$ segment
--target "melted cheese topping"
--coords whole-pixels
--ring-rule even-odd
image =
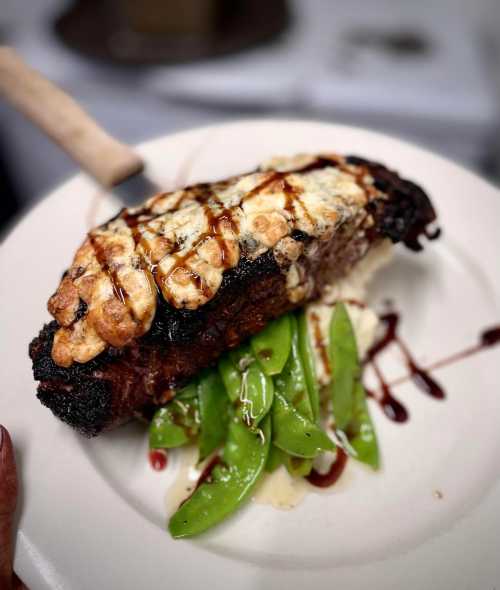
[[[367,223],[365,206],[371,198],[385,198],[373,185],[373,181],[363,166],[348,165],[340,156],[330,155],[319,158],[311,156],[276,159],[262,166],[259,171],[220,182],[196,185],[181,191],[157,195],[147,201],[143,207],[123,210],[116,218],[91,232],[76,254],[72,265],[49,304],[49,310],[61,326],[54,340],[52,355],[57,364],[68,367],[73,361],[88,362],[108,346],[124,346],[148,331],[155,314],[158,292],[174,307],[194,310],[212,299],[220,288],[224,270],[236,267],[242,255],[253,260],[271,248],[286,277],[287,291],[291,301],[297,303],[309,297],[314,286],[305,274],[300,263],[300,256],[315,256],[315,243],[305,252],[303,244],[289,237],[294,230],[300,230],[319,240],[330,240],[337,229],[347,223]],[[80,318],[78,312],[82,300],[88,307]]]

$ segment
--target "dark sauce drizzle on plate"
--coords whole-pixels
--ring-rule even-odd
[[[168,461],[168,457],[167,452],[163,449],[151,449],[149,452],[149,461],[152,468],[156,471],[163,471],[167,467]]]
[[[329,469],[325,474],[321,473],[313,468],[310,473],[306,478],[308,482],[315,486],[324,488],[329,487],[335,484],[342,474],[346,465],[348,458],[348,454],[339,446],[337,445],[336,456]]]
[[[188,500],[189,500],[196,491],[202,484],[211,480],[212,473],[214,469],[217,465],[224,464],[220,455],[216,454],[209,461],[202,471],[193,489],[189,495],[181,502],[180,507]]]
[[[372,366],[379,383],[380,391],[377,395],[371,391],[367,390],[367,395],[377,401],[386,416],[394,422],[406,422],[409,417],[408,412],[401,402],[394,397],[392,389],[404,381],[411,380],[420,391],[436,399],[444,399],[446,395],[444,389],[431,375],[431,371],[457,362],[500,343],[500,326],[494,326],[481,332],[479,342],[472,346],[437,361],[426,367],[419,365],[412,355],[409,349],[397,332],[401,316],[393,310],[379,317],[385,328],[383,335],[368,351],[364,363]],[[387,382],[377,363],[377,358],[390,344],[396,344],[403,355],[408,372],[407,375],[391,382]]]

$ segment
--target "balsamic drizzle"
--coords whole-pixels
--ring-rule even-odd
[[[370,390],[366,389],[367,395],[375,399],[382,409],[385,415],[391,420],[397,422],[406,422],[409,417],[408,411],[402,403],[394,397],[389,385],[386,382],[376,362],[372,360],[372,366],[377,377],[382,395],[376,395]]]
[[[202,471],[192,491],[186,498],[182,500],[179,507],[189,500],[201,485],[206,482],[211,480],[213,469],[218,465],[224,464],[220,455],[216,454],[209,461]]]
[[[465,359],[493,346],[500,344],[500,326],[492,326],[482,331],[479,336],[479,340],[476,344],[454,353],[448,356],[433,362],[424,369],[428,372],[453,364]],[[389,387],[394,387],[412,378],[410,373],[394,380],[389,383]]]
[[[222,182],[213,184],[203,183],[185,190],[173,208],[178,209],[187,197],[201,205],[208,224],[208,230],[198,237],[187,252],[182,255],[177,254],[181,249],[181,244],[175,244],[169,254],[174,257],[174,264],[164,276],[160,271],[158,265],[150,264],[149,269],[158,288],[168,297],[168,280],[180,267],[186,272],[188,278],[207,299],[212,295],[211,291],[202,276],[192,269],[187,267],[186,263],[196,254],[198,246],[207,240],[214,238],[220,248],[222,266],[225,270],[231,267],[230,254],[227,243],[223,236],[222,224],[227,223],[234,233],[238,233],[238,222],[234,215],[235,208],[225,207],[216,194],[215,188],[222,188],[228,184]],[[245,201],[260,194],[265,188],[278,181],[282,181],[285,198],[285,208],[294,220],[295,201],[299,203],[306,218],[312,224],[312,217],[300,198],[301,191],[292,186],[286,179],[286,175],[291,173],[272,172],[267,178],[242,197],[238,206],[242,205]],[[120,215],[130,229],[134,240],[136,244],[141,243],[142,236],[138,228],[140,223],[146,224],[159,216],[151,214],[150,210],[143,209],[131,215],[125,208]],[[161,194],[153,201],[152,206],[165,195]],[[334,165],[332,161],[328,161],[325,165]],[[139,220],[142,215],[145,219]]]
[[[118,215],[130,229],[136,246],[142,243],[145,254],[140,261],[140,268],[148,274],[148,279],[168,300],[172,300],[168,285],[169,278],[182,267],[186,277],[207,300],[213,294],[202,276],[185,264],[196,254],[198,246],[208,239],[215,238],[219,246],[223,269],[231,268],[230,254],[226,241],[223,237],[221,226],[223,222],[227,223],[236,234],[239,226],[234,216],[234,207],[228,208],[221,203],[216,194],[216,190],[229,186],[230,181],[222,181],[217,183],[203,183],[189,187],[182,192],[177,201],[168,211],[176,211],[187,199],[201,204],[208,223],[208,230],[198,237],[187,252],[182,255],[178,254],[183,245],[175,243],[169,254],[174,257],[174,264],[165,275],[154,261],[143,259],[152,255],[144,245],[139,225],[146,225],[165,213],[152,213],[153,206],[170,193],[160,193],[153,197],[148,207],[143,207],[131,214],[126,208]],[[245,201],[256,196],[269,186],[276,182],[281,182],[285,199],[285,209],[293,223],[296,219],[296,206],[300,207],[303,215],[310,225],[314,227],[314,220],[301,198],[302,191],[288,182],[287,176],[294,173],[306,173],[330,167],[336,167],[352,176],[360,188],[368,195],[377,191],[373,184],[365,182],[365,176],[370,173],[366,165],[359,163],[355,167],[341,158],[333,156],[327,157],[320,156],[306,166],[284,172],[270,171],[266,178],[241,198],[238,207],[242,206]],[[115,295],[128,306],[128,295],[119,283],[112,269],[109,269],[102,251],[97,248],[90,233],[90,238],[95,251],[97,260],[103,269],[110,277]]]
[[[148,455],[150,464],[152,468],[156,471],[163,471],[167,467],[168,461],[168,456],[166,450],[162,449],[151,449]]]
[[[317,487],[323,487],[321,488],[329,487],[335,484],[340,477],[344,470],[348,459],[348,455],[341,446],[337,446],[336,457],[327,472],[323,474],[313,468],[308,476],[305,476],[308,482]]]
[[[319,351],[322,362],[324,369],[327,374],[331,374],[331,370],[329,356],[327,348],[322,335],[319,316],[315,312],[311,312],[310,317],[312,322],[313,332],[316,347]]]
[[[91,233],[89,235],[89,240],[94,252],[97,261],[101,268],[107,275],[111,283],[112,289],[116,299],[117,299],[127,307],[133,317],[135,317],[127,291],[122,285],[115,268],[108,264],[107,257],[104,248],[99,243],[96,236]]]
[[[500,326],[494,326],[481,332],[479,342],[474,345],[435,362],[425,368],[416,362],[409,349],[397,332],[400,320],[400,315],[393,311],[380,315],[380,320],[384,325],[385,331],[378,341],[374,343],[367,353],[363,364],[371,364],[377,378],[380,390],[377,395],[371,391],[367,391],[367,395],[375,399],[378,403],[387,417],[396,422],[404,422],[408,420],[409,415],[402,403],[393,396],[392,389],[403,382],[410,380],[415,384],[420,391],[436,399],[444,399],[446,395],[443,387],[429,373],[434,370],[457,362],[500,343]],[[390,344],[396,344],[403,355],[408,372],[405,376],[390,382],[386,381],[377,363],[377,358]]]

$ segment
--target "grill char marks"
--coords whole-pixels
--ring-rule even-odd
[[[39,381],[38,397],[54,414],[86,436],[93,436],[123,423],[139,412],[146,413],[172,396],[174,389],[183,385],[203,368],[211,365],[227,349],[235,346],[264,327],[268,321],[302,304],[304,300],[291,303],[287,288],[287,265],[282,261],[278,264],[271,249],[254,260],[241,256],[238,265],[224,271],[221,285],[213,299],[193,310],[175,308],[158,293],[155,317],[149,330],[141,337],[122,348],[109,347],[97,357],[84,364],[75,363],[64,369],[52,361],[51,351],[54,334],[59,326],[55,321],[45,326],[29,347],[35,379]],[[403,241],[412,249],[420,248],[419,238],[426,233],[426,225],[435,220],[435,214],[427,197],[419,187],[379,165],[362,160],[349,158],[346,163],[361,166],[357,182],[363,183],[367,171],[374,179],[375,185],[388,196],[368,203],[361,219],[371,214],[374,222],[364,230],[355,224],[344,224],[327,240],[318,240],[303,231],[294,229],[289,236],[306,250],[315,248],[315,255],[302,254],[297,261],[304,279],[310,281],[313,287],[307,295],[310,299],[317,298],[324,283],[346,274],[368,249],[387,236],[394,241]],[[292,186],[290,213],[297,216],[305,216]],[[226,213],[217,207],[211,223],[215,236],[219,231],[219,221]],[[272,173],[265,183],[282,182],[281,173]],[[331,159],[315,161],[316,168],[333,165]],[[147,217],[152,216],[150,211],[141,213]]]

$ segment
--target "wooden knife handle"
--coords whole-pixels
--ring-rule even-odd
[[[141,171],[144,165],[142,160],[131,148],[111,137],[67,94],[36,71],[29,67],[15,51],[8,47],[0,47],[0,95],[27,117],[44,132],[87,172],[105,187],[110,187]]]

